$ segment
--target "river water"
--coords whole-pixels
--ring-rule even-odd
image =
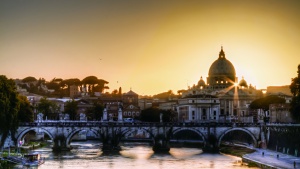
[[[73,149],[71,151],[57,154],[53,153],[51,148],[44,148],[33,150],[42,154],[42,157],[45,157],[46,161],[45,163],[38,167],[32,167],[29,169],[107,169],[191,169],[198,168],[209,169],[213,168],[218,169],[244,169],[249,167],[243,166],[240,158],[228,155],[220,154],[211,154],[203,153],[201,149],[195,148],[171,148],[169,154],[154,154],[151,146],[147,143],[125,143],[121,146],[123,150],[116,154],[109,154],[104,155],[100,149],[100,144],[92,141],[85,142],[72,142]],[[19,169],[24,169],[25,167],[17,165],[12,168]]]

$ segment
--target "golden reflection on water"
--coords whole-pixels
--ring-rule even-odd
[[[171,148],[169,153],[163,154],[155,154],[149,144],[143,143],[125,143],[121,146],[122,150],[117,153],[110,153],[106,154],[101,151],[101,147],[98,142],[73,142],[74,149],[69,152],[64,152],[57,154],[53,153],[51,148],[46,149],[46,148],[34,150],[42,154],[43,157],[46,157],[46,163],[38,167],[40,169],[99,169],[97,168],[106,169],[182,169],[191,169],[195,168],[210,169],[214,168],[219,169],[245,169],[249,167],[243,166],[241,162],[241,158],[222,154],[215,154],[203,153],[201,149],[197,148]],[[23,169],[23,165],[16,165],[13,169]],[[38,169],[37,168],[29,168],[32,169]]]
[[[151,158],[151,156],[155,153],[148,147],[141,146],[138,146],[134,147],[129,147],[131,148],[126,147],[122,147],[122,151],[120,151],[120,154],[125,157],[135,159],[147,159]]]
[[[180,159],[184,159],[189,158],[195,155],[200,154],[203,152],[202,150],[193,148],[187,148],[183,149],[179,148],[171,148],[169,152],[174,158]]]

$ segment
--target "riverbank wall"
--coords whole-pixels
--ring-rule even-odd
[[[276,169],[277,167],[267,164],[263,163],[259,161],[257,161],[248,157],[247,158],[245,154],[242,158],[242,161],[245,163],[249,163],[247,164],[253,163],[258,167],[264,169]]]
[[[243,155],[242,157],[242,161],[247,163],[252,166],[256,166],[262,168],[273,169],[277,168],[284,169],[300,169],[300,158],[295,156],[289,155],[267,149],[263,149],[255,148],[256,151],[252,153]]]

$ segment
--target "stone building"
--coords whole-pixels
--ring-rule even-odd
[[[178,100],[177,113],[178,111],[178,119],[179,121],[192,122],[200,122],[209,120],[212,121],[217,121],[219,120],[219,116],[220,104],[219,100],[216,96],[203,94],[197,94],[193,95],[190,95]]]
[[[178,100],[178,106],[177,110],[180,117],[183,112],[188,112],[189,117],[184,119],[190,121],[195,120],[193,117],[193,110],[195,114],[203,112],[203,107],[208,107],[205,111],[210,113],[206,116],[202,116],[200,119],[195,116],[196,120],[208,121],[208,120],[227,121],[253,122],[252,115],[248,108],[249,104],[254,100],[262,96],[262,92],[251,85],[249,85],[243,77],[241,81],[238,81],[235,69],[233,65],[230,61],[226,59],[225,54],[222,47],[218,59],[213,62],[209,70],[206,84],[202,77],[202,75],[197,84],[186,90],[181,90],[182,98]],[[193,97],[195,104],[190,103],[189,108],[183,108],[189,102],[193,102]],[[209,101],[207,101],[207,98],[202,96],[209,96]]]
[[[272,123],[289,123],[293,122],[292,114],[291,114],[289,110],[290,109],[290,105],[289,103],[285,103],[283,104],[270,104],[269,109],[269,115],[270,119],[269,122]]]
[[[140,115],[140,111],[139,103],[138,94],[137,94],[131,90],[130,91],[124,94],[123,95],[122,99],[123,105],[123,118],[133,118]]]

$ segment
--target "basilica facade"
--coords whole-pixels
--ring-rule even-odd
[[[243,77],[239,82],[238,80],[235,69],[232,63],[225,57],[225,53],[222,47],[219,53],[219,56],[211,65],[205,82],[201,76],[197,84],[195,84],[187,90],[181,90],[182,98],[178,100],[178,104],[176,108],[178,113],[178,121],[203,122],[211,121],[224,122],[232,121],[241,122],[253,122],[253,118],[254,114],[251,113],[248,108],[250,103],[254,100],[262,96],[262,92],[251,85],[249,85]]]

